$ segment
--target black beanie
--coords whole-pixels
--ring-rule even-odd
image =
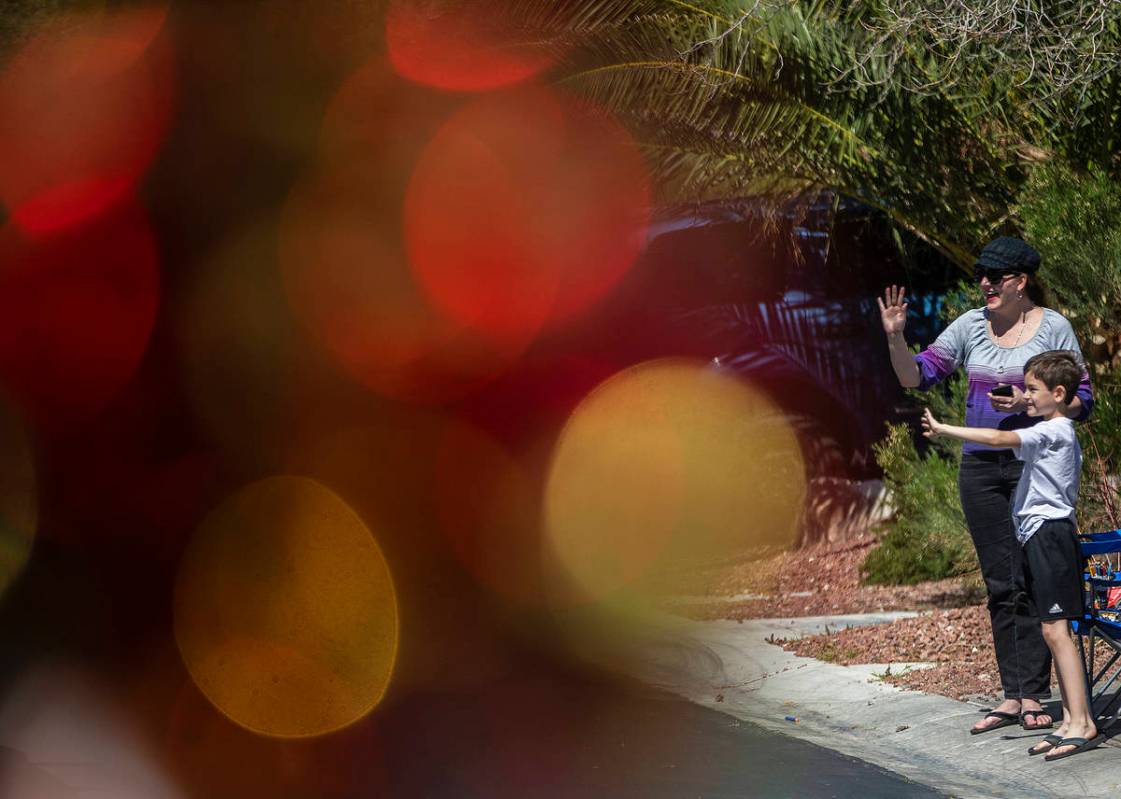
[[[1039,252],[1021,239],[1009,237],[999,237],[987,243],[976,260],[975,267],[980,268],[1002,270],[1006,272],[1018,272],[1033,274],[1038,270],[1041,260]]]

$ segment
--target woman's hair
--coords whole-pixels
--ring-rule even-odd
[[[1050,293],[1040,281],[1037,275],[1024,273],[1027,278],[1025,293],[1034,304],[1042,306],[1051,306]]]

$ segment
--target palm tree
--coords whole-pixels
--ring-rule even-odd
[[[900,226],[922,238],[966,268],[979,245],[1002,229],[1015,229],[1014,201],[1034,158],[1075,151],[1083,160],[1110,157],[1098,140],[1114,135],[1101,128],[1095,140],[1092,121],[1069,126],[1071,103],[1102,121],[1116,117],[1116,91],[1111,77],[1071,100],[1068,94],[1049,102],[1032,102],[1047,86],[1011,83],[979,60],[960,66],[949,81],[946,62],[930,42],[893,42],[877,37],[876,15],[883,3],[826,0],[779,3],[758,0],[569,0],[561,3],[517,3],[520,24],[535,29],[567,52],[559,83],[602,104],[626,120],[642,144],[664,198],[697,200],[766,195],[782,202],[829,188],[883,210]]]

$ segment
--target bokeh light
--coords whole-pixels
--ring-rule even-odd
[[[384,24],[387,0],[378,0],[309,4],[304,0],[272,0],[254,7],[251,35],[260,39],[251,46],[273,48],[285,56],[286,61],[314,73],[337,75],[335,70],[354,66],[369,57],[370,53],[384,50]]]
[[[618,283],[641,251],[649,218],[650,185],[637,147],[620,124],[563,96],[540,89],[524,89],[480,97],[453,116],[435,136],[415,170],[405,201],[405,235],[409,259],[431,300],[449,316],[500,341],[538,333],[548,321],[566,319],[586,309]]]
[[[519,360],[517,367],[498,378],[483,392],[466,400],[462,406],[467,417],[476,425],[508,442],[519,445],[520,457],[535,474],[539,472],[541,462],[547,460],[556,434],[575,408],[594,388],[633,360],[620,358],[614,354],[580,355],[547,352],[543,347]],[[516,413],[511,410],[520,408],[532,409],[533,413]]]
[[[552,65],[556,57],[540,45],[531,43],[518,44],[513,37],[511,27],[503,18],[503,12],[492,3],[466,2],[446,3],[441,7],[409,0],[392,0],[386,19],[386,44],[391,62],[401,75],[422,84],[452,91],[487,91],[519,83],[534,77]]]
[[[29,237],[12,224],[0,229],[0,353],[0,381],[33,422],[47,426],[66,425],[98,412],[117,394],[135,372],[146,349],[155,320],[159,293],[159,266],[155,241],[145,214],[138,208],[127,204],[46,237]]]
[[[398,640],[397,602],[389,568],[373,536],[350,507],[324,485],[307,478],[281,476],[249,484],[213,511],[196,532],[182,559],[175,597],[175,634],[185,665],[199,688],[217,708],[235,722],[258,733],[279,737],[308,737],[342,728],[365,716],[384,696],[394,667]]]
[[[499,341],[446,316],[427,299],[405,258],[400,219],[401,198],[424,146],[456,104],[447,96],[409,83],[392,72],[383,58],[374,57],[352,73],[339,88],[324,113],[316,162],[291,191],[282,214],[278,246],[288,303],[312,337],[351,378],[372,391],[395,398],[423,402],[447,401],[473,392],[507,369],[532,341],[531,332]]]
[[[424,145],[460,102],[457,98],[416,86],[397,75],[383,57],[372,57],[346,77],[324,111],[320,131],[320,159],[329,162],[344,160],[357,170],[370,169],[369,177],[379,178],[386,191],[386,209],[398,203],[409,174]]]
[[[190,282],[180,291],[175,312],[177,330],[182,343],[184,365],[194,409],[208,434],[232,460],[247,463],[249,468],[271,470],[276,467],[276,450],[289,431],[295,370],[292,362],[295,320],[290,317],[276,266],[276,226],[265,220],[235,231],[192,264]]]
[[[372,735],[368,725],[358,724],[329,736],[294,739],[256,735],[238,726],[217,711],[189,680],[171,693],[174,703],[164,716],[164,742],[172,770],[193,796],[323,797],[384,796],[382,755],[376,736]]]
[[[447,426],[441,437],[434,474],[436,505],[441,528],[461,562],[478,582],[501,597],[524,603],[539,603],[544,597],[541,569],[541,537],[539,519],[538,491],[527,470],[500,443],[474,427],[461,424]]]
[[[0,198],[9,210],[10,217],[28,233],[40,234],[68,226],[100,211],[132,192],[155,156],[171,114],[170,59],[160,35],[168,18],[167,4],[70,14],[47,21],[11,58],[0,73]]]
[[[447,444],[465,438],[478,445],[477,461],[494,454],[495,443],[454,417],[427,407],[394,405],[354,428],[339,427],[333,434],[309,436],[291,442],[291,458],[286,472],[310,475],[333,487],[378,534],[378,541],[393,567],[394,582],[400,599],[401,639],[393,690],[405,695],[415,691],[472,689],[503,678],[510,670],[508,644],[486,619],[487,594],[472,583],[479,581],[441,534],[441,490],[436,482],[440,475],[463,476],[463,471],[448,471],[439,464],[459,450]],[[526,578],[512,575],[507,579],[517,585]],[[476,526],[468,526],[468,533],[483,536]],[[510,463],[498,456],[499,464]]]
[[[57,660],[35,665],[8,682],[0,707],[0,737],[3,766],[0,770],[0,796],[22,799],[60,799],[82,795],[135,799],[158,797],[177,799],[188,796],[168,775],[143,730],[119,704],[111,686],[91,672]]]
[[[448,318],[432,307],[416,283],[401,248],[399,237],[378,212],[375,178],[367,179],[353,171],[335,171],[312,177],[293,192],[282,217],[279,252],[289,304],[315,338],[353,378],[370,389],[390,396],[422,401],[441,400],[467,393],[504,370],[527,348],[532,338],[527,334],[495,340]]]
[[[231,233],[191,263],[190,276],[177,294],[173,312],[192,408],[210,444],[217,447],[224,462],[236,464],[250,474],[284,472],[285,453],[294,437],[314,430],[333,429],[343,407],[369,412],[369,398],[341,374],[302,329],[289,304],[277,260],[278,224],[272,213]]]
[[[621,372],[601,385],[576,409],[560,436],[549,471],[544,510],[551,563],[567,578],[572,600],[601,600],[645,580],[671,576],[674,570],[712,563],[759,544],[789,544],[794,538],[804,490],[804,470],[798,439],[766,393],[688,360],[667,359],[644,363]]]
[[[22,422],[11,406],[0,397],[0,598],[18,576],[27,562],[38,525],[38,510],[34,456],[30,439]]]
[[[163,569],[177,558],[185,541],[212,504],[217,486],[218,461],[216,455],[190,439],[189,414],[174,408],[167,398],[174,388],[165,381],[147,380],[148,371],[135,378],[96,422],[68,432],[64,438],[53,440],[43,457],[50,465],[50,505],[65,508],[70,516],[81,520],[81,525],[55,524],[45,532],[53,543],[66,547],[90,545],[103,550],[113,546],[126,546],[131,554]]]

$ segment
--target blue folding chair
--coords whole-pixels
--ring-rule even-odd
[[[1071,623],[1077,634],[1091,700],[1091,710],[1101,731],[1116,721],[1115,711],[1121,700],[1121,691],[1110,692],[1121,675],[1121,668],[1114,668],[1121,659],[1121,529],[1105,532],[1079,535],[1081,552],[1084,559],[1084,617]]]

